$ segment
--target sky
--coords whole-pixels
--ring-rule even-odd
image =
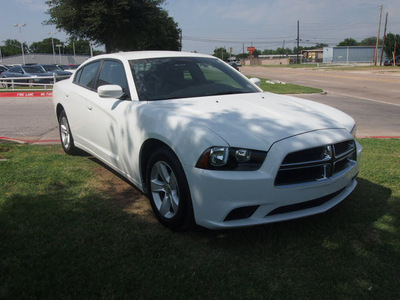
[[[247,47],[252,46],[259,50],[272,49],[283,46],[292,49],[296,46],[297,30],[297,21],[299,21],[300,46],[312,46],[318,43],[323,43],[334,46],[345,39],[351,37],[358,41],[378,34],[380,6],[383,5],[381,30],[379,34],[382,38],[386,13],[389,13],[387,31],[400,35],[400,9],[399,0],[259,0],[166,0],[162,7],[168,12],[182,30],[183,42],[183,51],[196,51],[201,53],[212,54],[216,48],[224,47],[236,54],[246,51]],[[29,45],[33,43],[50,37],[50,33],[62,41],[66,41],[68,37],[66,33],[57,31],[54,26],[43,25],[44,21],[48,20],[46,0],[0,0],[0,46],[4,44],[5,39],[15,39],[20,40],[19,28],[12,24],[27,24],[21,28],[23,41]]]

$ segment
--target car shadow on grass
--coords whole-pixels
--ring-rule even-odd
[[[30,178],[37,186],[46,185],[46,192],[34,193],[28,190],[5,194],[0,204],[1,269],[0,278],[0,298],[21,298],[31,296],[46,298],[50,295],[55,298],[129,298],[137,296],[154,299],[166,294],[187,299],[194,298],[248,298],[321,298],[329,290],[329,298],[337,298],[344,293],[350,297],[357,295],[391,298],[396,291],[395,281],[380,281],[380,278],[395,278],[399,270],[399,250],[395,246],[399,239],[398,220],[400,199],[393,197],[390,189],[362,178],[353,194],[327,213],[302,219],[274,224],[220,231],[213,231],[197,227],[182,233],[173,232],[159,224],[153,215],[147,198],[139,191],[97,160],[89,156],[82,158],[95,162],[93,180],[83,183],[75,179],[76,169],[59,178]],[[63,159],[80,164],[82,160],[61,154]],[[83,185],[78,190],[71,185]],[[71,179],[63,183],[66,175]]]

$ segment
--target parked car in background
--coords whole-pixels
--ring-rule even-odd
[[[2,72],[6,71],[9,69],[4,66],[0,66],[0,74],[1,76]]]
[[[58,65],[56,66],[65,71],[67,71],[73,73],[74,73],[79,66],[80,65],[74,64],[71,64],[67,65]]]
[[[67,155],[77,153],[78,148],[93,155],[129,180],[148,196],[154,213],[161,223],[173,229],[181,229],[194,222],[210,229],[240,227],[289,220],[325,212],[345,199],[356,187],[362,147],[355,139],[355,121],[348,115],[332,107],[298,98],[264,92],[259,88],[260,80],[255,78],[249,79],[216,57],[192,53],[163,51],[144,51],[119,53],[96,56],[86,61],[71,78],[55,83],[53,91],[53,100],[62,146]]]
[[[239,71],[239,67],[237,63],[235,62],[230,62],[229,65],[233,67],[235,69]]]
[[[15,66],[5,71],[1,74],[1,78],[21,78],[21,80],[17,80],[16,83],[20,82],[37,83],[42,83],[44,84],[53,82],[53,74],[47,72],[41,67],[37,65],[23,65],[19,66]],[[46,78],[40,78],[44,76]],[[26,80],[23,78],[27,78]]]
[[[69,78],[72,74],[73,73],[69,71],[65,71],[57,66],[58,65],[46,64],[41,64],[37,66],[39,66],[42,67],[44,71],[51,73],[56,74],[56,77],[62,77],[62,79],[64,79]]]
[[[384,65],[387,66],[392,66],[393,64],[393,58],[391,59],[387,59],[389,60],[384,61]],[[400,55],[399,55],[395,57],[395,64],[398,66],[400,66]]]

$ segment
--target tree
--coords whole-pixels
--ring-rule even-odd
[[[370,38],[366,38],[361,41],[358,45],[361,46],[374,46],[376,45],[377,37],[368,37]],[[382,45],[383,41],[381,38],[379,41],[379,45]]]
[[[396,52],[396,56],[397,55],[400,55],[400,35],[398,34],[388,33],[386,36],[385,41],[385,45],[384,50],[387,58],[393,58],[393,52]],[[395,43],[396,45],[396,51],[395,50]],[[397,40],[397,44],[396,42]]]
[[[240,53],[236,55],[236,58],[239,60],[249,58],[250,55],[247,53]]]
[[[5,57],[8,56],[17,55],[21,55],[21,44],[18,40],[14,39],[8,39],[4,41],[4,46],[1,47],[1,51],[3,56]],[[28,51],[28,47],[25,42],[23,45],[24,53],[27,53]]]
[[[44,24],[55,24],[58,29],[62,29],[72,36],[81,39],[91,40],[98,44],[104,44],[107,52],[156,49],[165,50],[180,50],[180,31],[177,25],[164,9],[159,7],[166,0],[104,0],[100,1],[96,0],[49,0],[46,2],[49,6],[48,12],[50,19]]]
[[[336,46],[357,46],[358,44],[358,43],[355,39],[351,38],[347,38],[343,41],[341,42]]]
[[[35,42],[31,44],[29,48],[31,53],[53,53],[53,43],[54,41],[54,45],[60,44],[62,42],[58,39],[54,38],[52,42],[52,38],[47,38],[45,39],[44,39],[40,42]]]
[[[311,49],[317,49],[327,47],[330,45],[323,43],[318,43]]]
[[[68,44],[66,46],[66,53],[71,54],[73,54],[74,53],[74,49],[75,47],[75,54],[82,55],[90,55],[90,45],[89,41],[85,40],[78,40],[70,39]]]
[[[230,56],[230,55],[224,47],[219,47],[221,48],[216,48],[214,51],[213,57],[214,56],[220,58],[222,60],[227,61],[227,60]]]
[[[274,50],[275,49],[267,49],[263,50],[261,54],[264,55],[286,55],[292,54],[292,50],[288,48],[284,48],[278,47],[278,48]]]

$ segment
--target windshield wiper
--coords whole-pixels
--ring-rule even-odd
[[[250,93],[247,91],[224,91],[226,92],[222,92],[210,94],[210,96],[225,95],[237,94]]]

